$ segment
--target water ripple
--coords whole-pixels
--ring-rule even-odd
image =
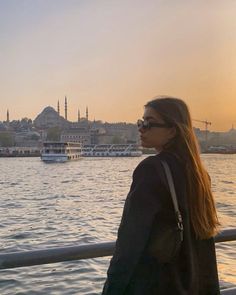
[[[37,158],[11,159],[0,158],[0,169],[6,173],[1,174],[0,188],[1,202],[0,208],[1,222],[0,227],[1,253],[41,249],[108,241],[113,241],[116,237],[125,199],[131,183],[133,169],[140,162],[141,158],[105,158],[85,159],[60,165],[46,165]],[[106,272],[109,262],[109,258],[97,258],[87,260],[75,261],[21,268],[1,271],[0,291],[0,295],[25,294],[50,294],[81,294],[85,295],[100,294],[106,276]],[[235,215],[236,207],[235,183],[236,179],[236,156],[203,155],[203,159],[211,177],[220,217],[223,227],[235,227],[236,219]],[[217,253],[221,286],[226,287],[236,284],[236,275],[233,271],[236,258],[235,250],[236,244],[233,242],[217,244]]]

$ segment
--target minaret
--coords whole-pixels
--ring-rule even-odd
[[[65,118],[67,121],[67,97],[65,95]]]
[[[88,122],[88,107],[86,107],[86,119]]]
[[[80,110],[78,108],[78,122],[80,122]]]
[[[60,108],[59,101],[58,99],[57,110],[59,116],[60,114]]]
[[[9,117],[9,110],[7,108],[7,123],[9,123],[10,122]]]

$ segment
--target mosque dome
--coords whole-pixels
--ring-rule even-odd
[[[66,121],[62,116],[61,117],[58,113],[53,107],[49,106],[45,107],[42,112],[35,118],[34,123],[35,127],[38,128],[42,128],[61,127],[65,127],[68,123],[67,119]]]

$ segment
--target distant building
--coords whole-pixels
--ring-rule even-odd
[[[35,147],[39,145],[40,135],[41,134],[35,131],[23,131],[21,132],[16,132],[14,137],[15,145],[15,146],[22,147],[26,146],[29,147]]]
[[[234,125],[232,125],[232,127],[228,132],[230,135],[235,136],[236,136],[236,128],[235,130]]]
[[[39,129],[45,129],[55,127],[65,128],[69,126],[69,122],[61,116],[58,113],[55,109],[49,106],[48,106],[38,115],[34,121],[34,126]]]
[[[64,129],[61,134],[61,141],[66,142],[79,142],[83,145],[91,144],[91,134],[89,130],[85,128],[71,128],[69,129]]]
[[[6,131],[7,129],[7,127],[4,123],[0,122],[0,131]]]
[[[123,123],[105,123],[102,127],[106,130],[106,134],[111,136],[112,134],[113,138],[112,141],[116,141],[117,140],[121,142],[110,142],[113,143],[138,143],[139,141],[139,136],[138,129],[136,125],[137,124]]]

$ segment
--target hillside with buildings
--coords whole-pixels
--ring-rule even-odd
[[[0,123],[0,147],[7,147],[16,146],[21,147],[25,146],[34,147],[40,147],[45,140],[56,140],[77,142],[78,141],[83,144],[101,144],[124,143],[137,143],[139,139],[136,124],[122,123],[109,123],[95,120],[91,121],[89,120],[88,107],[86,109],[86,113],[84,117],[80,117],[80,113],[78,110],[78,117],[76,122],[69,121],[67,118],[67,100],[65,97],[65,113],[63,117],[60,113],[60,107],[58,102],[57,111],[52,107],[48,106],[41,111],[34,120],[28,118],[24,118],[20,120],[10,120],[9,115],[9,111],[7,111],[7,117],[6,121]]]
[[[139,136],[136,124],[122,122],[116,123],[109,123],[98,120],[89,120],[88,106],[84,117],[80,117],[80,112],[78,109],[78,117],[76,122],[68,121],[67,112],[67,99],[65,96],[64,111],[64,116],[61,115],[59,101],[57,106],[57,110],[50,106],[45,107],[42,112],[38,114],[34,120],[27,118],[23,118],[20,120],[10,120],[9,110],[7,112],[6,117],[6,121],[0,122],[0,147],[28,147],[41,148],[42,144],[45,140],[80,142],[84,145],[87,144],[115,144],[132,143],[139,144]],[[195,128],[194,129],[202,150],[206,149],[207,146],[236,146],[236,131],[233,127],[227,132],[212,132]]]

